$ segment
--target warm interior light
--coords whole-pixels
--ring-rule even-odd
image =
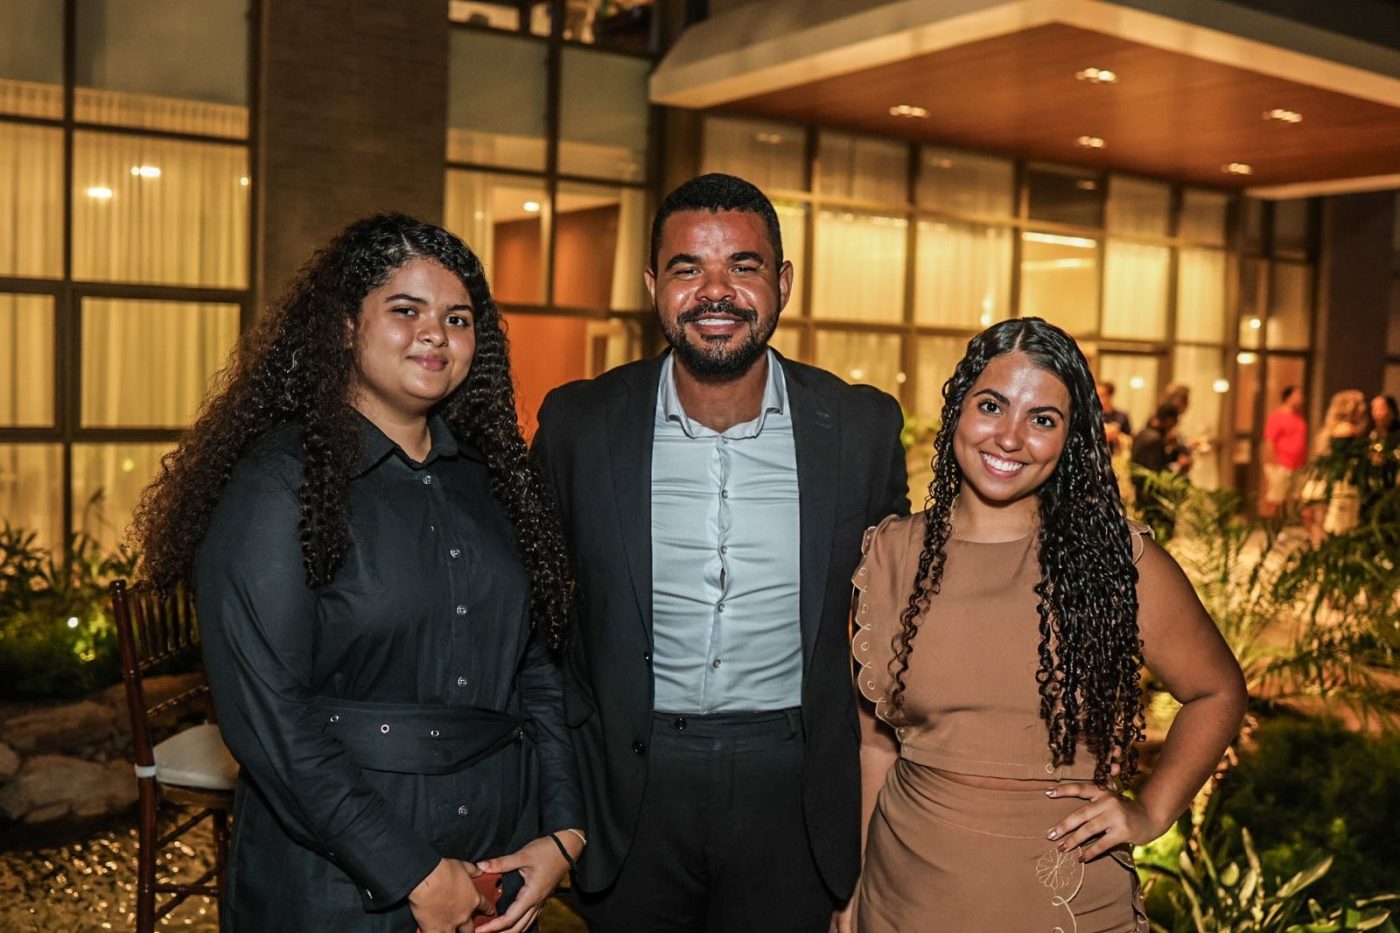
[[[1097,245],[1094,239],[1031,231],[1023,234],[1023,239],[1027,241],[1052,245],[1068,246],[1082,248],[1093,248]]]
[[[917,119],[924,119],[928,117],[929,113],[927,109],[915,105],[903,104],[899,104],[889,108],[889,113],[894,116]]]
[[[1253,330],[1259,330],[1262,326],[1262,320],[1256,316],[1249,319],[1248,324],[1249,328]]]
[[[1221,171],[1228,174],[1243,175],[1249,175],[1253,173],[1253,168],[1249,164],[1237,162],[1231,162],[1222,166]]]
[[[240,186],[247,187],[250,183],[250,178],[247,176],[241,176],[239,180]]]
[[[1129,379],[1129,387],[1134,390],[1140,390],[1144,388],[1146,384],[1145,379],[1141,376],[1134,376]]]
[[[895,380],[897,384],[905,384],[907,380],[907,375],[902,371],[895,373]]]
[[[1075,73],[1076,79],[1096,84],[1109,84],[1117,82],[1118,76],[1114,71],[1095,67],[1090,67]]]
[[[951,159],[939,157],[930,160],[929,164],[933,167],[940,169],[948,169],[952,168],[954,163]]]
[[[162,172],[160,168],[152,165],[138,165],[132,167],[130,171],[132,176],[147,178],[157,178],[161,176]]]
[[[862,369],[858,368],[854,368],[850,370],[850,379],[857,381],[864,379],[864,373]]]
[[[1097,182],[1091,179],[1078,179],[1075,183],[1076,188],[1080,190],[1093,191],[1097,189]]]
[[[1228,392],[1230,388],[1230,384],[1228,380],[1223,378],[1218,378],[1212,382],[1212,387],[1215,392],[1221,394]]]
[[[104,186],[94,186],[86,189],[85,194],[93,199],[106,200],[113,198],[113,190]]]
[[[781,134],[770,132],[760,132],[755,135],[755,140],[761,144],[770,145],[778,145],[784,140]]]
[[[1102,149],[1106,147],[1105,141],[1100,137],[1094,136],[1082,135],[1077,138],[1076,142],[1080,147],[1092,149]]]
[[[67,620],[67,626],[70,628],[77,628],[81,621],[76,617],[69,617]]]
[[[539,212],[541,209],[541,205],[538,201],[530,200],[524,202],[522,206],[525,211],[531,213]]]
[[[1253,365],[1258,361],[1258,357],[1257,353],[1248,351],[1242,351],[1237,354],[1236,360],[1240,365]]]
[[[1263,118],[1267,120],[1282,122],[1292,124],[1296,124],[1302,121],[1302,115],[1296,111],[1280,108],[1274,108],[1264,113]]]

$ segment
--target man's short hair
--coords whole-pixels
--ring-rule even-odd
[[[1171,403],[1164,403],[1159,406],[1154,414],[1153,419],[1159,423],[1164,423],[1178,420],[1180,416],[1180,411],[1178,407]]]
[[[1100,388],[1104,389],[1108,396],[1113,397],[1116,393],[1116,386],[1114,382],[1109,380],[1100,380],[1096,383]]]
[[[759,215],[766,225],[777,266],[781,266],[783,259],[780,227],[776,211],[767,196],[756,186],[735,176],[719,173],[710,173],[690,179],[669,193],[662,201],[653,220],[650,244],[650,269],[656,271],[663,227],[666,219],[673,213],[684,211],[708,211],[714,213],[726,210],[749,212]]]
[[[1294,384],[1286,386],[1282,391],[1281,396],[1281,401],[1286,402],[1295,391],[1301,391],[1302,389],[1301,385]]]

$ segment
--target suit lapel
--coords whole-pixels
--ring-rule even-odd
[[[654,422],[661,358],[657,357],[651,364],[637,369],[637,378],[629,380],[617,389],[609,399],[607,417],[610,472],[625,556],[647,644],[651,645],[652,627],[652,590],[651,477]]]
[[[822,614],[833,540],[839,472],[840,442],[839,416],[827,399],[810,387],[797,367],[783,360],[787,389],[792,408],[795,454],[798,479],[800,525],[800,617],[805,670],[810,661]]]

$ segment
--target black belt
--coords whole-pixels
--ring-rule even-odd
[[[509,714],[484,708],[437,705],[359,702],[324,697],[316,706],[324,713],[325,731],[342,744],[361,767],[368,770],[410,774],[439,775],[465,770],[524,737],[527,722]]]

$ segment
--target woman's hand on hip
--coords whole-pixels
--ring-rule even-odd
[[[481,873],[481,869],[469,862],[444,857],[424,880],[417,885],[409,895],[410,910],[421,933],[454,933],[471,930],[472,916],[480,904],[481,899],[471,879]]]
[[[523,933],[537,918],[543,907],[544,902],[552,893],[569,868],[568,863],[555,844],[547,835],[531,841],[515,853],[479,862],[480,868],[485,871],[503,873],[519,869],[524,881],[524,885],[506,912],[477,928],[478,933]],[[572,832],[560,832],[561,844],[570,847],[570,854],[575,858],[582,852],[582,842]]]
[[[1157,828],[1152,817],[1139,801],[1123,797],[1111,789],[1084,782],[1064,782],[1046,791],[1047,796],[1054,798],[1080,798],[1090,802],[1076,810],[1049,830],[1047,838],[1056,842],[1058,851],[1067,852],[1080,848],[1079,859],[1086,862],[1122,844],[1143,844],[1157,837],[1163,830]]]

